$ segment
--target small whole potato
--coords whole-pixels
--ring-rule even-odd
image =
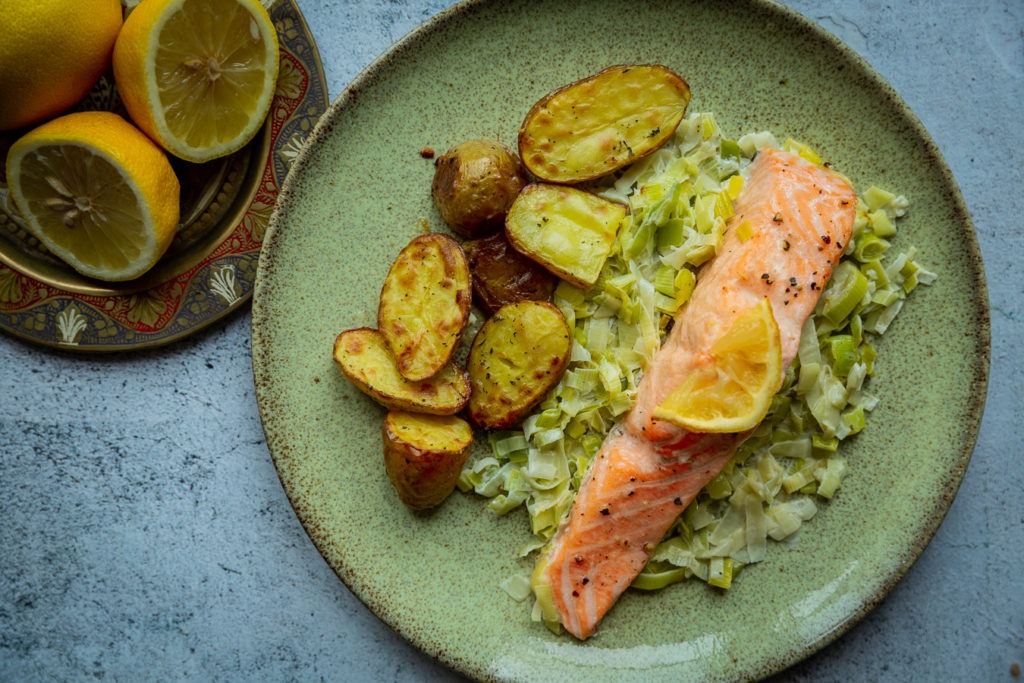
[[[500,231],[490,236],[465,242],[462,247],[470,265],[473,291],[478,303],[489,313],[494,313],[504,305],[524,300],[550,300],[557,283],[556,277],[538,263],[517,251],[508,241],[505,231]]]
[[[518,155],[502,143],[493,140],[475,139],[458,144],[436,160],[432,189],[433,199],[443,219],[454,232],[467,239],[474,239],[498,231],[503,225],[505,216],[512,202],[526,183],[525,171]]]

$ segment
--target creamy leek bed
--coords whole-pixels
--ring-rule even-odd
[[[490,452],[481,453],[465,467],[458,487],[488,497],[488,508],[499,514],[525,506],[535,538],[520,550],[524,555],[542,547],[562,522],[604,436],[633,405],[640,377],[663,342],[669,326],[683,314],[701,266],[713,259],[744,183],[745,168],[761,146],[784,147],[819,165],[829,163],[804,144],[760,131],[730,138],[710,113],[690,113],[664,147],[590,189],[630,208],[598,283],[588,288],[562,281],[554,291],[554,301],[575,328],[575,342],[568,372],[518,429],[489,432]],[[859,433],[881,398],[871,393],[868,378],[874,374],[876,346],[918,284],[932,284],[937,276],[916,262],[914,247],[899,243],[896,225],[907,213],[907,198],[873,186],[862,191],[850,243],[844,246],[842,263],[823,291],[803,293],[820,298],[816,314],[805,324],[799,352],[768,415],[741,448],[729,466],[684,513],[633,586],[653,590],[693,576],[726,590],[743,567],[767,559],[767,539],[788,540],[837,492],[847,468],[842,441]],[[520,573],[501,583],[516,600],[526,600],[529,577]],[[778,284],[797,297],[802,287],[795,280]],[[534,606],[533,620],[539,620],[543,599]],[[751,230],[749,223],[740,222],[735,231]]]

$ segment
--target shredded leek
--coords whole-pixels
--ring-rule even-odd
[[[710,113],[690,114],[677,129],[673,142],[625,169],[595,192],[628,205],[629,211],[598,282],[586,291],[560,281],[553,299],[575,332],[569,368],[520,429],[489,434],[490,452],[476,454],[463,469],[458,487],[488,498],[488,508],[500,515],[525,506],[535,537],[520,552],[525,555],[541,547],[566,516],[590,462],[616,418],[632,408],[640,376],[693,291],[700,266],[714,256],[744,181],[744,170],[761,146],[780,146],[770,131],[727,139]],[[864,429],[878,400],[866,387],[874,371],[875,341],[892,323],[910,292],[937,277],[918,263],[913,249],[893,254],[898,222],[909,206],[905,197],[871,186],[859,200],[853,236],[802,333],[797,355],[767,416],[724,469],[685,510],[632,586],[651,591],[691,577],[726,590],[743,567],[763,560],[769,551],[767,541],[787,541],[815,516],[821,504],[837,495],[848,467],[838,443]],[[784,146],[816,164],[823,163],[819,153],[804,143],[788,139]],[[522,600],[522,583],[508,582],[505,590]],[[541,620],[543,610],[535,604],[534,616]]]

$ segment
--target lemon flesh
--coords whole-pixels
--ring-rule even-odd
[[[84,275],[109,282],[135,279],[155,265],[173,240],[178,221],[180,186],[165,154],[141,132],[114,113],[90,112],[63,116],[31,131],[13,145],[7,160],[7,173],[12,195],[30,230],[49,251]]]
[[[667,421],[694,432],[733,433],[753,428],[763,420],[781,383],[782,371],[780,334],[769,299],[765,299],[738,317],[728,331],[713,344],[708,354],[654,412],[654,417]]]
[[[126,107],[135,123],[172,154],[189,161],[202,162],[234,152],[254,138],[267,116],[276,86],[279,58],[276,30],[264,7],[254,0],[146,0],[129,15],[114,50],[114,76]]]

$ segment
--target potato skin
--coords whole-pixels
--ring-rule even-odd
[[[465,242],[463,248],[469,262],[474,295],[480,306],[492,314],[505,305],[525,300],[549,301],[557,284],[557,279],[543,267],[511,246],[503,230],[490,236]]]
[[[506,220],[506,234],[513,247],[557,276],[581,288],[589,288],[596,283],[604,264],[611,252],[622,221],[626,215],[626,207],[575,187],[545,183],[533,183],[524,188],[511,207]]]
[[[398,370],[409,381],[425,380],[437,374],[448,362],[457,348],[471,305],[472,291],[469,265],[461,246],[448,235],[433,233],[416,237],[402,250],[391,266],[381,290],[378,311],[378,327],[394,356]]]
[[[471,420],[483,428],[500,429],[512,426],[528,413],[560,379],[568,364],[572,345],[572,331],[560,310],[551,303],[536,301],[521,301],[503,307],[484,323],[474,339],[466,364],[472,389],[468,409]]]
[[[347,330],[338,335],[334,343],[333,358],[338,370],[362,391],[387,408],[439,415],[452,415],[462,410],[467,403],[470,393],[468,374],[465,370],[450,363],[439,373],[428,380],[416,382],[407,381],[398,371],[393,356],[380,332],[371,328],[364,327]]]
[[[523,163],[529,172],[543,181],[571,184],[598,178],[636,161],[661,146],[671,138],[682,119],[690,99],[690,90],[686,81],[666,67],[659,65],[621,65],[612,67],[553,91],[537,102],[528,113],[520,127],[518,135],[518,150]]]
[[[469,454],[473,441],[472,428],[466,421],[454,416],[436,416],[400,411],[390,411],[385,417],[382,427],[384,461],[386,472],[400,499],[406,506],[414,510],[425,510],[441,504],[452,492]]]
[[[501,230],[506,212],[517,194],[526,183],[526,176],[519,156],[505,145],[495,140],[474,139],[458,144],[435,161],[435,173],[432,184],[432,197],[443,219],[455,233],[467,239],[473,239]]]

